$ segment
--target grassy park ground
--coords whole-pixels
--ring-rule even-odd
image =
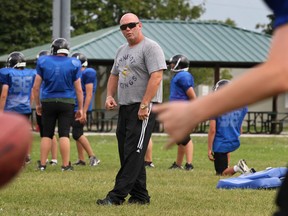
[[[151,204],[145,206],[126,204],[119,206],[99,206],[94,203],[97,199],[105,197],[108,191],[112,189],[119,164],[116,139],[114,135],[98,135],[88,136],[95,152],[102,162],[96,167],[74,167],[74,172],[61,172],[60,165],[54,166],[48,166],[45,172],[36,171],[36,162],[39,158],[39,146],[40,140],[38,134],[34,134],[32,163],[28,165],[14,181],[0,191],[0,216],[13,215],[45,215],[62,216],[115,215],[119,216],[132,215],[141,215],[145,216],[160,215],[170,216],[174,215],[205,216],[267,216],[272,214],[276,208],[274,202],[277,190],[259,190],[243,189],[231,190],[215,189],[219,179],[224,177],[215,176],[213,164],[207,159],[207,136],[192,136],[194,144],[194,170],[190,172],[182,170],[168,170],[168,167],[176,160],[176,146],[170,150],[162,150],[168,137],[153,135],[154,146],[153,151],[153,161],[156,168],[147,168],[147,183],[151,198]],[[236,164],[239,159],[244,158],[247,162],[248,166],[253,167],[258,171],[263,170],[267,167],[285,167],[288,160],[288,139],[283,136],[270,136],[258,137],[242,136],[241,141],[241,147],[231,155],[231,165]],[[71,161],[75,162],[77,158],[75,141],[71,140]],[[59,153],[59,161],[61,165],[61,157]]]

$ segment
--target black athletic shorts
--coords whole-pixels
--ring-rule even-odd
[[[59,137],[68,137],[69,139],[70,128],[73,122],[74,118],[74,104],[59,102],[42,102],[42,115],[43,133],[43,137],[48,137],[52,139],[54,135],[55,125],[56,127],[56,122],[58,122],[58,129]]]
[[[228,153],[229,152],[225,153],[214,152],[214,165],[216,173],[216,175],[222,175],[223,171],[227,168],[228,168]]]

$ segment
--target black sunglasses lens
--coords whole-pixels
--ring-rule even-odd
[[[137,24],[138,23],[131,23],[127,24],[130,29],[135,28]]]
[[[122,25],[120,27],[121,30],[126,30],[127,26],[126,24]]]
[[[120,28],[122,30],[126,30],[128,26],[130,30],[131,29],[135,28],[138,23],[129,23],[127,24],[121,25]]]

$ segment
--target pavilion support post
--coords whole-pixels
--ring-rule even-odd
[[[216,84],[220,79],[220,67],[219,66],[215,66],[214,69],[214,84]]]

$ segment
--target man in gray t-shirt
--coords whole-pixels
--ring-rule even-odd
[[[143,97],[146,91],[146,90],[150,76],[153,72],[166,68],[166,64],[163,52],[161,48],[157,43],[146,37],[144,37],[142,41],[136,46],[130,47],[129,44],[125,44],[120,47],[117,52],[113,67],[111,73],[119,77],[118,86],[118,103],[121,105],[127,105],[135,103],[141,103]],[[156,94],[150,102],[162,103],[162,81],[161,84],[158,88]]]
[[[144,36],[142,32],[142,24],[136,15],[131,13],[124,14],[120,21],[120,28],[128,43],[121,46],[118,50],[115,58],[113,67],[109,78],[107,87],[106,110],[112,110],[118,105],[114,99],[116,92],[118,93],[119,113],[116,133],[121,167],[116,177],[114,188],[107,194],[106,198],[97,200],[97,204],[102,205],[119,205],[123,203],[126,197],[130,194],[129,203],[146,204],[150,203],[150,197],[146,188],[146,172],[144,164],[144,158],[147,148],[155,123],[155,114],[150,112],[153,104],[162,102],[162,82],[163,70],[167,69],[164,54],[160,46],[154,41]]]

